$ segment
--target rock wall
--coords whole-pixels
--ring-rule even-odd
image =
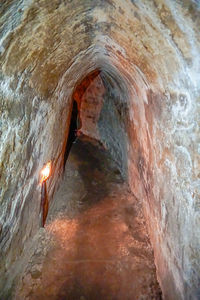
[[[0,108],[1,112],[0,129],[0,245],[1,253],[0,266],[1,274],[0,291],[10,292],[13,286],[12,279],[16,277],[14,263],[19,258],[27,242],[39,228],[40,187],[39,182],[40,171],[44,163],[52,159],[53,166],[52,175],[48,183],[48,189],[51,196],[59,182],[69,124],[73,91],[86,75],[96,70],[104,72],[108,86],[110,78],[118,83],[119,89],[115,94],[124,96],[128,108],[126,126],[126,133],[118,135],[126,140],[128,181],[134,194],[142,200],[154,251],[158,277],[165,299],[199,299],[200,273],[200,238],[199,173],[199,141],[200,55],[200,7],[198,1],[149,0],[96,0],[56,0],[52,1],[44,0],[5,0],[0,5],[0,59],[2,67],[0,74]],[[110,90],[118,90],[115,84]],[[107,144],[112,143],[106,135]]]
[[[97,72],[93,72],[87,76],[83,80],[74,91],[73,97],[78,104],[79,116],[79,123],[80,131],[84,134],[98,140],[100,139],[97,125],[100,115],[102,109],[103,101],[103,96],[105,92],[105,88],[100,75],[100,71],[95,71]]]
[[[126,95],[126,92],[121,85],[120,76],[117,76],[113,78],[107,74],[101,74],[104,83],[105,89],[104,99],[102,108],[100,116],[98,120],[99,139],[104,145],[108,149],[116,163],[123,177],[127,178],[128,169],[127,162],[127,147],[128,142],[127,138],[127,134],[128,106]]]

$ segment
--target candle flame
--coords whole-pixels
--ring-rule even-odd
[[[41,171],[41,183],[42,183],[48,179],[51,173],[51,162],[48,162],[43,168]]]

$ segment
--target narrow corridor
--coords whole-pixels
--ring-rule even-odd
[[[114,163],[104,149],[94,141],[89,141],[84,137],[74,143],[68,158],[62,183],[55,195],[45,227],[33,241],[34,253],[30,258],[21,280],[21,285],[18,289],[16,299],[32,299],[43,300],[47,299],[70,300],[108,300],[161,299],[160,292],[156,277],[153,254],[149,241],[142,212],[141,202],[132,195],[127,185],[122,179],[120,174]]]

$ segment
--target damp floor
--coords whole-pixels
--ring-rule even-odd
[[[15,298],[17,300],[29,299],[34,300],[127,300],[161,299],[161,292],[156,277],[153,253],[149,240],[140,201],[134,197],[126,183],[122,179],[120,174],[115,164],[104,149],[96,143],[82,138],[74,143],[67,162],[63,179],[51,205],[46,225],[33,240],[33,253],[30,257],[19,282]]]

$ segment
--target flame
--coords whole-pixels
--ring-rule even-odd
[[[48,179],[51,173],[51,162],[48,162],[43,168],[41,171],[41,180],[40,182],[42,183]]]

